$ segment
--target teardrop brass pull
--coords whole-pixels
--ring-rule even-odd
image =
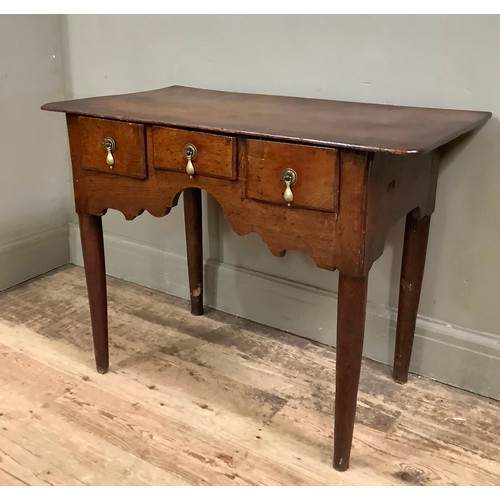
[[[115,163],[115,160],[112,153],[114,151],[115,147],[115,141],[110,137],[106,137],[103,142],[107,152],[106,158],[106,162],[108,166],[112,169]]]
[[[291,187],[291,181],[287,180],[286,182],[285,180],[286,188],[283,195],[285,203],[286,202],[289,207],[293,201],[293,193]]]
[[[291,187],[297,182],[298,176],[294,170],[290,168],[287,168],[282,171],[281,176],[281,182],[285,184],[286,187],[282,197],[287,204],[289,207],[293,201],[294,197]]]
[[[194,166],[192,162],[190,157],[188,157],[188,159],[186,167],[186,173],[192,178],[195,172]]]
[[[195,169],[192,160],[194,160],[197,154],[197,150],[195,146],[189,143],[184,146],[183,150],[183,154],[184,156],[187,160],[186,168],[186,172],[189,176],[191,179],[195,173]]]

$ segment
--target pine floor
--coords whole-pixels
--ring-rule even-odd
[[[210,309],[204,317],[191,317],[186,301],[116,279],[109,278],[111,372],[100,376],[94,370],[84,274],[81,268],[68,266],[0,294],[0,485],[500,485],[500,403],[413,375],[405,387],[391,382],[389,368],[368,360],[363,363],[350,471],[341,474],[331,468],[335,357],[334,349]]]

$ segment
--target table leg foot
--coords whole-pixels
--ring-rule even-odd
[[[407,215],[406,221],[403,252],[401,272],[395,349],[393,375],[393,379],[400,384],[407,382],[419,302],[425,262],[430,220],[430,215],[419,219],[419,209],[415,209]]]
[[[358,387],[360,374],[365,323],[367,288],[368,276],[358,277],[351,277],[340,273],[339,278],[337,330],[336,363],[335,423],[334,428],[334,452],[333,467],[340,472],[349,469],[349,464],[355,418]]]
[[[107,373],[109,366],[107,299],[104,247],[101,217],[84,214],[79,214],[80,233],[89,301],[94,347],[96,366],[98,373]]]
[[[183,193],[185,223],[186,245],[191,305],[191,314],[198,316],[204,314],[203,301],[203,252],[202,229],[202,215],[201,190],[197,188],[187,188]]]

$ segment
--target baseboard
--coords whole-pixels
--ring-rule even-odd
[[[309,286],[209,260],[205,263],[205,301],[208,306],[328,344],[335,346],[336,294]],[[426,376],[457,387],[500,400],[500,387],[497,380],[500,369],[500,338],[489,333],[468,330],[433,319],[418,317],[411,369],[412,373]],[[146,246],[121,237],[107,234],[105,241],[108,274],[177,296],[188,298],[187,271],[185,256]],[[364,355],[371,359],[390,365],[392,361],[395,332],[396,310],[369,302],[367,310]],[[83,265],[77,224],[70,224],[70,262],[79,265]]]
[[[0,290],[4,290],[15,285],[68,263],[69,257],[68,226],[65,225],[27,236],[7,244],[0,245]]]
[[[112,276],[170,294],[187,299],[189,298],[189,293],[186,258],[183,256],[147,246],[122,237],[105,234],[106,273]],[[70,223],[69,233],[70,237],[70,262],[83,267],[83,261],[78,224]]]

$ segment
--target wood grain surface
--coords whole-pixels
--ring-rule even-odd
[[[87,117],[79,117],[79,138],[81,142],[82,166],[85,169],[93,170],[110,174],[121,175],[143,179],[147,176],[145,147],[145,126],[137,124],[110,120],[91,119]],[[105,137],[111,137],[115,142],[115,149],[112,153],[115,163],[111,167],[106,163],[107,151],[104,145]]]
[[[228,136],[183,130],[165,127],[153,127],[152,133],[153,141],[153,167],[186,173],[187,160],[183,154],[183,149],[186,144],[193,144],[197,151],[196,157],[192,162],[195,169],[195,175],[211,175],[217,177],[234,178],[236,171],[236,138]]]
[[[297,181],[291,188],[293,192],[292,206],[327,211],[336,212],[338,205],[339,175],[339,160],[337,150],[330,148],[323,148],[269,141],[249,140],[246,143],[247,175],[247,184],[246,193],[249,198],[281,205],[286,205],[283,196],[285,186],[281,180],[282,171],[286,168],[292,168],[297,174]]]
[[[0,294],[0,485],[211,485],[500,485],[500,403],[412,375],[405,387],[391,381],[389,367],[363,360],[350,471],[338,473],[331,466],[332,424],[335,371],[335,350],[283,332],[212,310],[204,316],[192,317],[186,301],[109,277],[110,345],[112,363],[108,375],[95,373],[84,273],[82,268],[68,266]]]
[[[381,151],[399,154],[411,154],[428,152],[485,123],[492,115],[488,112],[455,110],[384,105],[318,99],[226,92],[176,86],[130,94],[97,97],[45,104],[42,109],[52,111],[129,121],[181,127],[234,134],[372,151]]]

